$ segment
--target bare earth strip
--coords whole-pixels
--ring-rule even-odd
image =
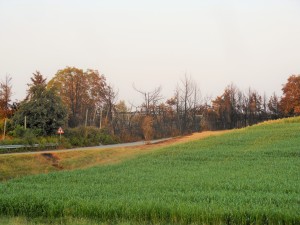
[[[147,145],[146,145],[141,142],[141,146],[136,144],[132,146],[112,146],[104,147],[106,146],[88,148],[84,148],[68,150],[61,150],[42,152],[36,152],[16,154],[6,154],[0,155],[0,181],[4,181],[9,179],[34,174],[46,173],[54,171],[69,170],[89,168],[90,167],[99,165],[116,163],[126,159],[131,158],[137,155],[157,150],[162,147],[188,142],[222,134],[229,132],[230,131],[205,131],[207,132],[195,133],[188,136],[178,137]]]

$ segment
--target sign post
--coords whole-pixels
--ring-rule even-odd
[[[60,142],[61,140],[61,134],[65,133],[64,132],[62,128],[60,127],[59,127],[57,132],[60,136]]]

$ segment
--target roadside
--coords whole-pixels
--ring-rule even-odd
[[[65,152],[79,151],[86,150],[105,149],[119,148],[128,147],[132,147],[146,145],[150,145],[155,144],[169,140],[174,139],[172,138],[162,138],[164,139],[160,139],[149,141],[149,143],[147,143],[144,141],[133,142],[127,143],[114,144],[106,145],[93,146],[89,147],[85,147],[66,149],[58,149],[52,150],[54,149],[39,151],[35,151],[19,152],[5,153],[1,153],[1,155],[11,155],[20,154],[18,155],[27,154],[36,154],[47,153],[52,152],[50,153]]]
[[[49,151],[22,153],[0,154],[0,181],[3,181],[23,176],[67,170],[83,169],[95,166],[117,163],[137,156],[137,155],[146,154],[161,148],[187,142],[201,139],[226,133],[227,131],[206,131],[208,132],[196,133],[186,136],[168,139],[164,139],[153,141],[149,144],[145,144],[144,142],[137,142],[124,144],[100,146],[94,147]]]

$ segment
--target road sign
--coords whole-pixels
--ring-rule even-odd
[[[65,133],[64,132],[62,128],[60,127],[59,127],[57,132],[60,136],[60,141],[61,139],[61,134]]]
[[[63,134],[64,132],[62,128],[60,127],[59,126],[57,133],[59,134]]]

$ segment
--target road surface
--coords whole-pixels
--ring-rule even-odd
[[[141,146],[146,144],[146,142],[144,141],[137,141],[139,142],[122,143],[118,144],[104,145],[88,147],[84,147],[68,149],[54,150],[35,151],[21,152],[8,153],[4,153],[0,154],[1,157],[1,155],[20,154],[37,154],[49,152],[63,152],[76,151],[85,150],[102,149],[115,148],[124,147],[128,147]],[[149,144],[154,144],[166,141],[171,139],[173,138],[166,138],[162,139],[159,139],[150,141]]]

